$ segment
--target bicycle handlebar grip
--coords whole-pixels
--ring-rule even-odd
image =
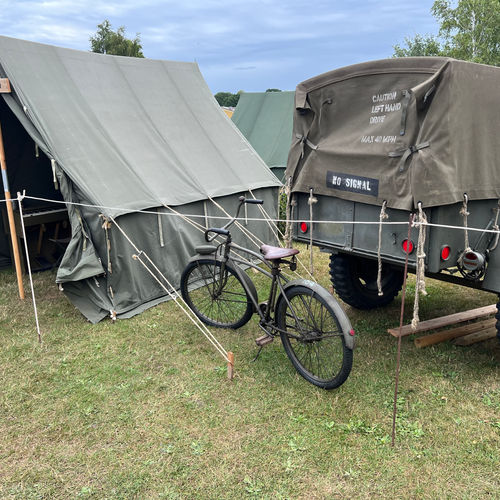
[[[229,230],[221,228],[210,228],[205,231],[205,239],[208,243],[209,242],[213,241],[217,236],[217,234],[227,236],[229,236],[230,232]],[[209,234],[210,232],[217,233],[210,237]]]
[[[259,199],[245,199],[245,203],[252,204],[263,204],[263,200]]]

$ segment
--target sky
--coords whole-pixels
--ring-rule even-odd
[[[321,0],[308,2],[296,0],[259,0],[242,2],[222,0],[127,0],[102,2],[91,0],[0,0],[0,34],[17,38],[81,50],[90,50],[89,37],[96,32],[98,24],[108,18],[114,30],[124,25],[127,37],[132,38],[139,32],[144,54],[147,58],[197,62],[204,77],[213,93],[224,91],[235,93],[240,90],[256,92],[272,88],[293,91],[298,83],[313,76],[347,65],[392,56],[394,44],[403,44],[406,36],[437,34],[438,25],[430,12],[433,0],[364,0]]]

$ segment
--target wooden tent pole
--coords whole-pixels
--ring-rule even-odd
[[[15,264],[19,293],[20,298],[24,299],[25,295],[22,277],[22,271],[21,262],[14,218],[13,210],[7,175],[7,171],[1,123],[0,124],[0,159],[1,171],[4,189],[9,225],[10,229],[10,233]]]

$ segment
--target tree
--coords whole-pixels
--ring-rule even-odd
[[[220,106],[232,107],[236,107],[239,100],[240,96],[243,92],[241,89],[238,93],[234,94],[227,92],[219,92],[216,94],[214,96]]]
[[[459,0],[454,9],[450,0],[435,0],[431,12],[440,22],[439,35],[444,39],[444,50],[450,57],[499,66],[500,62],[500,0]]]
[[[405,37],[405,46],[394,45],[394,57],[438,55],[493,65],[500,66],[500,0],[458,0],[454,3],[450,0],[435,0],[431,12],[440,24],[438,37],[416,35],[413,39]]]
[[[405,38],[406,47],[402,47],[397,44],[394,47],[394,53],[393,57],[402,57],[425,56],[438,56],[442,54],[442,52],[440,44],[436,37],[432,36],[422,36],[417,34],[413,39],[406,37]]]
[[[119,27],[116,32],[112,30],[109,20],[105,20],[97,26],[97,31],[95,35],[90,37],[91,51],[93,52],[105,54],[144,58],[139,34],[138,33],[134,39],[129,39],[125,37],[125,27],[123,26]]]
[[[269,88],[271,89],[267,89],[266,92],[281,92],[281,90],[279,89],[273,88]]]

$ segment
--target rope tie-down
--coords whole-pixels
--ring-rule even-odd
[[[310,229],[309,227],[310,235],[309,241],[310,261],[310,268],[309,270],[311,275],[314,275],[313,256],[313,219],[314,221],[313,214],[313,205],[318,201],[316,197],[313,196],[313,188],[310,188],[310,195],[308,199],[309,211],[309,215],[310,221],[309,219]]]
[[[377,257],[378,267],[377,276],[377,280],[378,296],[383,296],[382,281],[382,261],[381,256],[382,234],[382,229],[384,220],[388,219],[388,216],[386,212],[387,202],[388,201],[384,200],[381,209],[379,217],[378,242]]]
[[[180,294],[176,292],[174,287],[167,278],[146,253],[138,248],[113,217],[109,216],[111,220],[124,237],[127,240],[137,253],[132,255],[132,258],[140,263],[152,277],[176,304],[207,339],[212,345],[227,362],[228,372],[228,378],[232,379],[234,375],[234,356],[232,352],[227,352],[217,339],[203,322],[193,313]],[[143,256],[147,260],[148,264],[143,260]]]
[[[463,255],[471,250],[469,242],[468,229],[468,216],[471,214],[468,211],[468,197],[466,193],[464,193],[463,198],[463,203],[459,213],[463,216],[464,238],[464,250]]]
[[[419,299],[420,295],[427,296],[425,277],[425,259],[426,255],[424,250],[425,246],[425,242],[427,219],[422,207],[422,203],[418,202],[418,217],[414,225],[418,225],[418,230],[419,232],[418,237],[416,261],[416,277],[415,292],[413,316],[411,324],[414,331],[417,327],[419,322]]]

